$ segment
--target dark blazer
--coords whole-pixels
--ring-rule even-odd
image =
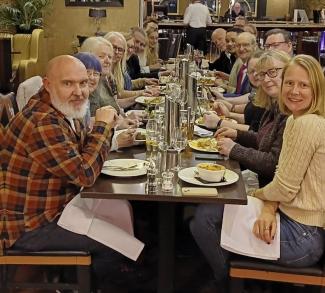
[[[127,61],[127,71],[131,79],[144,78],[158,78],[158,71],[154,72],[146,73],[141,73],[141,70],[138,56],[135,54],[133,54]]]
[[[209,70],[215,70],[220,71],[225,73],[230,74],[232,67],[236,60],[236,58],[234,54],[231,54],[230,59],[229,59],[224,51],[220,54],[220,57],[213,63],[209,63]]]

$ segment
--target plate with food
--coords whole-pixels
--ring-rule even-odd
[[[231,170],[227,169],[226,168],[223,172],[223,176],[219,182],[213,182],[207,181],[201,178],[202,175],[199,174],[198,167],[188,167],[190,168],[185,168],[179,171],[178,173],[178,177],[182,180],[188,183],[207,187],[215,187],[229,185],[234,183],[238,181],[239,177],[238,174]]]
[[[194,140],[189,141],[189,145],[192,149],[200,151],[207,152],[217,153],[219,152],[218,149],[217,142],[216,138],[212,137],[209,138],[201,138]]]
[[[205,77],[203,76],[198,79],[198,83],[201,85],[210,86],[214,86],[215,84],[215,77]]]
[[[164,103],[164,97],[161,96],[155,97],[140,96],[135,99],[136,102],[145,105],[156,105]]]
[[[117,177],[132,177],[145,175],[147,172],[147,168],[148,162],[144,160],[134,159],[115,159],[113,160],[109,160],[104,162],[101,173],[112,176]]]
[[[159,80],[159,84],[162,85],[163,85],[169,82],[171,78],[170,76],[160,76]]]
[[[146,140],[146,130],[142,128],[137,128],[135,135],[135,142],[145,142]]]

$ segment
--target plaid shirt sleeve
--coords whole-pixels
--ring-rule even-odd
[[[30,136],[27,146],[27,150],[31,158],[41,166],[56,177],[73,184],[77,186],[91,186],[95,181],[101,170],[102,165],[108,156],[110,146],[111,130],[110,126],[103,122],[96,122],[91,133],[88,134],[84,142],[80,143],[70,127],[61,124],[69,122],[50,115],[39,121]]]

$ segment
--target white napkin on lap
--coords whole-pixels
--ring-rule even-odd
[[[252,231],[254,223],[261,212],[263,205],[263,201],[254,197],[248,196],[248,205],[225,205],[223,217],[221,236],[221,247],[229,251],[246,256],[270,260],[277,260],[280,256],[280,216],[277,212],[276,220],[277,218],[277,230],[273,241],[269,244],[255,237]]]

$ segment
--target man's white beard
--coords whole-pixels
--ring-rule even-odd
[[[63,113],[66,118],[77,119],[81,119],[85,117],[87,110],[88,104],[86,99],[83,105],[78,109],[77,109],[72,105],[67,102],[63,102],[59,101],[56,97],[52,96],[51,98],[51,102],[54,107],[58,110]]]

